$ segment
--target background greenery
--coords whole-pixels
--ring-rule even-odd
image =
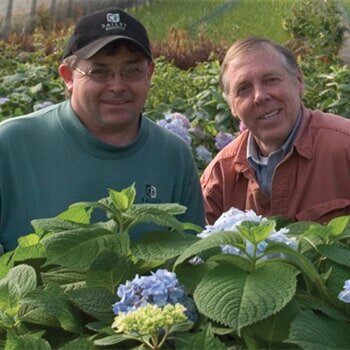
[[[349,92],[350,69],[340,60],[338,53],[343,43],[350,5],[350,0],[199,0],[154,0],[127,10],[143,22],[149,31],[156,63],[156,70],[145,111],[150,117],[156,120],[163,118],[165,113],[178,112],[184,114],[192,123],[195,128],[199,126],[206,135],[205,139],[199,139],[193,134],[193,147],[203,143],[213,154],[218,151],[213,147],[213,139],[220,130],[234,134],[239,133],[238,124],[232,117],[218,87],[218,78],[220,63],[228,47],[238,38],[250,35],[258,35],[267,37],[291,48],[297,55],[304,73],[306,86],[304,100],[306,106],[314,109],[318,108],[323,110],[350,117]],[[63,82],[59,77],[57,70],[65,43],[72,29],[72,24],[68,21],[57,26],[55,31],[49,31],[50,16],[46,13],[41,13],[37,28],[33,35],[12,34],[6,42],[0,40],[0,120],[29,113],[48,104],[61,101],[65,98]]]

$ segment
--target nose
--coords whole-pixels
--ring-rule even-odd
[[[121,73],[113,72],[115,73],[111,76],[110,77],[107,83],[109,88],[110,89],[115,91],[116,90],[124,90],[125,88],[125,83],[122,78],[120,74]]]
[[[259,105],[260,104],[270,99],[270,95],[268,91],[268,89],[261,84],[256,84],[254,87],[254,103]]]

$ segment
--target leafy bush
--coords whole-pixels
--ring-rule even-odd
[[[206,227],[198,236],[185,233],[184,229],[195,226],[178,222],[175,217],[186,209],[175,204],[168,205],[134,204],[135,192],[134,185],[120,191],[109,190],[109,196],[97,202],[75,204],[55,218],[32,221],[35,232],[21,238],[16,249],[4,254],[0,259],[0,346],[5,349],[22,348],[58,349],[79,348],[89,349],[117,347],[125,349],[134,348],[141,342],[148,348],[198,349],[259,348],[279,349],[346,348],[349,343],[350,308],[348,302],[350,239],[349,217],[338,217],[326,225],[309,222],[287,223],[277,218],[263,218],[253,213],[232,209],[222,215],[214,225]],[[148,233],[137,242],[130,241],[128,232],[133,225],[149,221],[169,227],[171,231]],[[105,210],[106,222],[90,223],[91,215],[94,209]]]
[[[296,3],[293,8],[292,15],[284,20],[284,26],[293,39],[290,45],[304,56],[321,57],[323,61],[328,63],[338,61],[337,55],[342,44],[346,28],[343,23],[341,13],[335,0],[320,1],[316,0],[306,0],[301,3]]]

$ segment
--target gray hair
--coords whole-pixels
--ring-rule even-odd
[[[276,50],[280,54],[282,63],[285,68],[290,75],[297,78],[299,69],[299,66],[295,54],[290,50],[268,39],[259,37],[248,37],[248,38],[236,41],[228,50],[225,56],[220,69],[220,87],[223,93],[225,93],[225,88],[223,80],[224,75],[226,72],[231,61],[240,55],[254,51],[254,50],[270,48]]]

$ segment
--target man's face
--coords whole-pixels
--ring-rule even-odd
[[[227,98],[232,114],[240,119],[253,134],[263,155],[267,155],[281,147],[294,125],[300,109],[301,103],[301,96],[303,89],[303,79],[301,73],[296,77],[290,75],[283,64],[282,58],[276,50],[270,47],[265,48],[260,48],[243,55],[238,56],[231,61],[223,78]]]
[[[77,67],[70,71],[69,79],[64,77],[67,87],[71,94],[71,100],[72,108],[86,127],[98,138],[108,143],[122,145],[130,143],[137,135],[139,128],[139,118],[144,106],[150,86],[150,82],[155,64],[149,62],[142,52],[130,51],[126,46],[121,46],[112,54],[101,51],[88,60],[81,60],[77,63]]]

